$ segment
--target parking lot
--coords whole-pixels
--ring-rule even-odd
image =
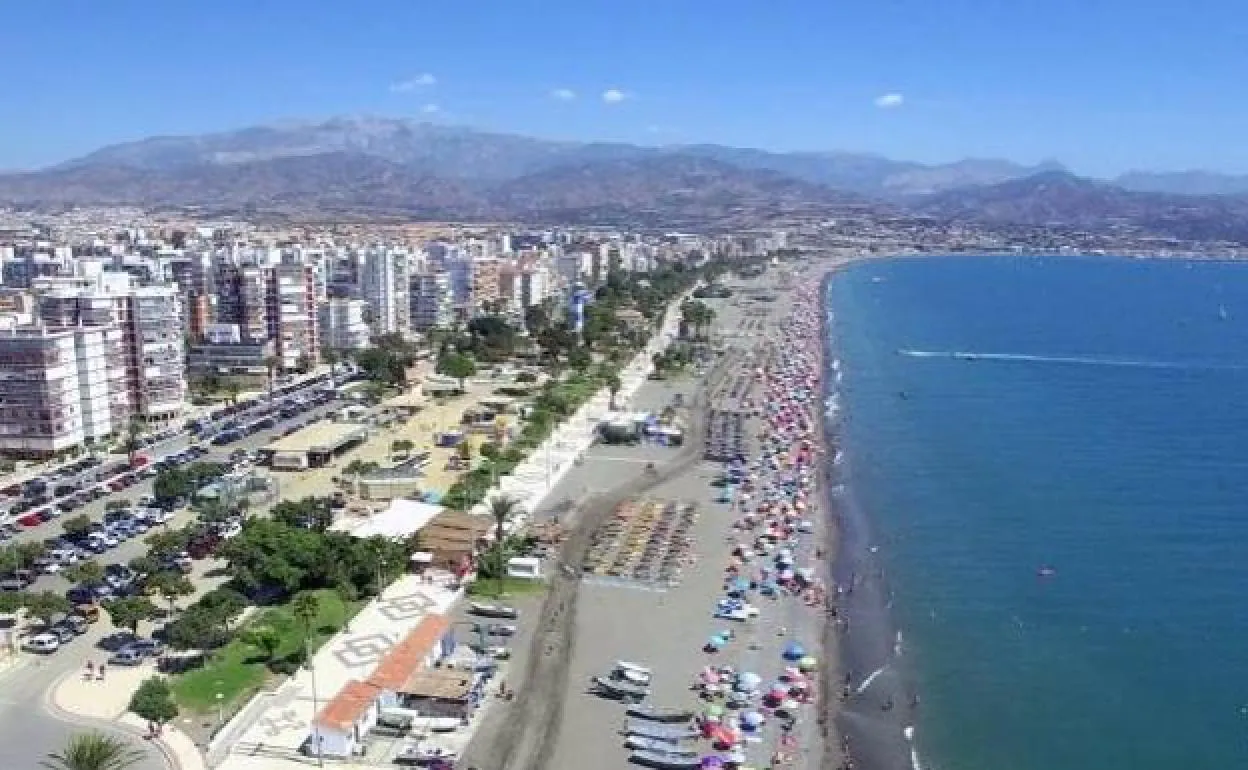
[[[23,645],[30,652],[50,654],[88,631],[90,608],[100,601],[140,592],[142,578],[127,566],[150,551],[146,538],[153,532],[181,528],[200,518],[185,499],[156,501],[152,483],[161,470],[190,467],[198,463],[220,463],[227,479],[248,473],[261,447],[307,424],[329,417],[339,407],[323,384],[315,382],[248,407],[222,410],[215,420],[197,422],[195,429],[153,436],[134,465],[120,457],[85,459],[25,484],[12,495],[0,496],[0,506],[8,506],[46,490],[56,496],[27,511],[5,516],[0,527],[5,546],[42,547],[42,552],[29,569],[0,575],[0,589],[36,593],[48,591],[67,597],[76,610],[48,628],[27,636]],[[239,516],[229,516],[206,524],[207,547],[162,555],[160,570],[184,572],[203,590],[205,582],[218,585],[224,578],[212,575],[214,544],[240,530]],[[74,585],[65,575],[84,561],[95,561],[105,569],[101,580],[90,585]],[[71,536],[61,524],[85,516],[90,527]],[[210,484],[219,480],[210,476],[204,480]]]

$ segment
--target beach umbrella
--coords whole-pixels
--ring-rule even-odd
[[[795,714],[799,707],[798,701],[791,699],[786,699],[777,706],[775,710],[777,715],[788,714],[790,715]]]
[[[724,708],[717,704],[712,704],[705,709],[704,714],[705,717],[713,719],[720,719],[724,714]]]
[[[756,711],[747,711],[741,715],[740,721],[743,727],[752,730],[756,729],[764,723],[764,718],[762,714]]]
[[[716,636],[712,636],[706,641],[705,649],[712,651],[717,651],[723,647],[726,642],[722,637]]]
[[[808,656],[803,656],[799,662],[799,669],[804,672],[813,671],[817,666],[817,661],[814,657]]]
[[[701,763],[701,768],[704,770],[717,770],[723,767],[724,763],[720,757],[716,755],[707,755],[702,758]]]
[[[803,646],[795,641],[787,644],[783,651],[783,657],[788,660],[792,660],[796,661],[807,657]]]
[[[744,672],[738,675],[736,685],[738,690],[748,692],[757,689],[761,682],[761,677],[754,673],[750,672]]]
[[[788,681],[800,680],[804,678],[798,667],[790,666],[785,668],[781,678]]]

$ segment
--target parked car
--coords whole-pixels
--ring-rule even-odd
[[[145,656],[141,651],[129,647],[125,647],[114,653],[108,660],[109,665],[132,666],[140,665],[145,660]]]
[[[30,652],[41,654],[50,654],[56,652],[61,645],[59,638],[55,634],[49,633],[40,633],[26,639],[22,645],[23,649]]]

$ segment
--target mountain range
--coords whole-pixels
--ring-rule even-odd
[[[266,126],[195,136],[157,137],[109,146],[68,162],[38,171],[0,174],[0,202],[27,205],[136,204],[326,216],[359,215],[441,219],[511,219],[578,222],[712,223],[743,215],[757,217],[836,212],[846,207],[869,205],[964,221],[1105,228],[1110,223],[1177,237],[1248,237],[1248,178],[1199,172],[1167,173],[1133,172],[1105,182],[1076,177],[1051,160],[1031,167],[1002,160],[976,159],[933,165],[844,152],[777,152],[703,144],[654,147],[619,143],[554,141],[402,119],[352,117]]]

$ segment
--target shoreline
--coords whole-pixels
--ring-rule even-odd
[[[844,447],[843,412],[839,382],[840,361],[829,291],[837,273],[853,262],[829,267],[820,280],[819,302],[822,360],[822,392],[825,409],[820,421],[822,441],[826,451],[824,500],[829,513],[827,552],[834,555],[829,566],[837,592],[824,626],[825,655],[835,649],[841,680],[824,684],[848,766],[857,770],[922,770],[914,743],[919,702],[904,659],[904,637],[892,618],[886,576],[874,556],[869,517],[853,498],[852,467]]]

